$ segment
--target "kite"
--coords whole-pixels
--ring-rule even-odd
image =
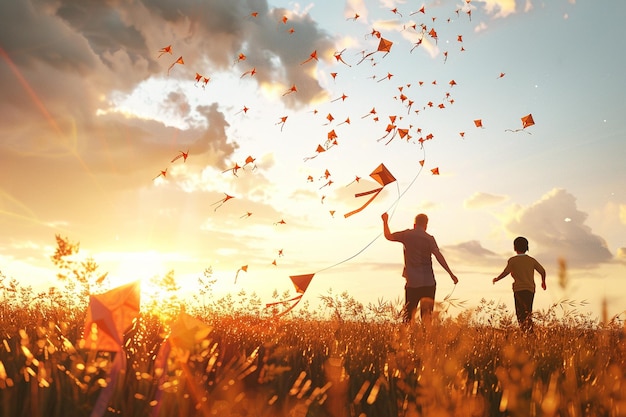
[[[182,157],[183,158],[183,162],[186,162],[186,160],[189,154],[189,149],[187,152],[179,151],[180,153],[171,160],[171,163],[175,162],[178,159]]]
[[[315,274],[311,273],[312,274],[297,275],[289,276],[294,286],[295,290],[299,295],[286,300],[279,301],[265,304],[267,308],[274,306],[288,303],[293,302],[293,304],[284,310],[280,312],[274,313],[274,318],[280,317],[286,314],[295,308],[296,306],[301,300],[311,281]]]
[[[284,126],[288,117],[289,116],[283,116],[279,119],[281,120],[275,124],[281,124],[281,133],[282,131]]]
[[[356,14],[352,17],[347,18],[346,20],[351,20],[355,21],[361,16],[357,13],[354,13]]]
[[[165,47],[160,49],[159,52],[158,58],[160,58],[163,54],[168,53],[171,55],[172,53],[172,47],[173,46],[169,45]]]
[[[344,214],[344,218],[351,216],[361,211],[369,205],[374,199],[382,190],[385,186],[392,182],[396,181],[395,177],[389,172],[385,165],[381,163],[370,175],[373,179],[381,185],[381,187],[368,191],[360,193],[355,194],[355,197],[359,197],[367,195],[373,194],[368,201],[367,201],[359,208],[348,213]]]
[[[235,115],[239,114],[243,112],[245,114],[247,114],[247,111],[250,109],[244,105],[243,108],[236,113],[235,114]]]
[[[533,119],[532,114],[527,114],[529,115],[524,116],[521,118],[522,124],[522,128],[517,129],[513,130],[511,129],[507,129],[504,131],[517,132],[523,131],[529,134],[532,132],[528,132],[524,130],[527,127],[533,126],[535,123]]]
[[[297,92],[297,88],[295,84],[286,91],[286,92],[281,95],[284,96],[291,93]]]
[[[240,219],[249,217],[254,213],[250,212],[246,212],[246,214],[242,215],[240,218]]]
[[[331,102],[333,102],[337,101],[341,99],[343,101],[345,101],[346,97],[347,98],[349,97],[344,93],[341,94],[343,95],[335,99],[331,100]]]
[[[367,117],[371,115],[375,115],[377,113],[375,108],[372,108],[369,113],[361,117],[362,118],[363,118]]]
[[[385,80],[385,78],[389,80],[393,77],[393,74],[392,74],[388,72],[386,77],[384,77],[377,81],[379,84],[380,82]]]
[[[474,120],[474,123],[476,127],[480,128],[484,128],[482,123],[482,119],[478,119]]]
[[[233,196],[231,196],[225,193],[225,198],[219,200],[211,205],[212,206],[216,205],[218,206],[213,210],[215,211],[220,207],[227,201],[230,199],[236,198]],[[217,205],[218,203],[220,205]]]
[[[224,173],[230,171],[234,172],[233,173],[233,175],[237,176],[237,170],[241,168],[238,164],[239,163],[235,163],[235,165],[231,168],[229,168],[221,172]]]
[[[422,6],[418,11],[410,13],[410,15],[415,15],[413,14],[420,13],[425,14],[425,6]]]
[[[441,174],[439,172],[439,168],[437,167],[432,169],[431,170],[432,175],[437,175]]]
[[[237,282],[237,278],[240,271],[242,271],[247,272],[248,268],[248,265],[242,265],[237,271],[235,277],[234,283],[236,284]]]
[[[364,55],[361,60],[357,63],[357,65],[364,61],[366,58],[372,55],[377,52],[386,52],[384,53],[383,58],[389,53],[391,48],[393,44],[394,43],[381,37],[380,40],[377,50]]]
[[[113,289],[102,294],[90,295],[84,331],[88,349],[95,350],[117,352],[122,350],[124,335],[138,315],[140,304],[140,289],[139,280]]]
[[[256,69],[254,66],[252,69],[244,72],[240,77],[241,78],[242,78],[247,75],[254,76],[256,73]]]
[[[169,76],[171,70],[176,64],[180,64],[183,65],[184,63],[183,57],[181,55],[179,58],[170,65],[167,72]]]
[[[308,160],[316,158],[321,153],[326,151],[326,148],[325,148],[320,144],[319,143],[316,149],[317,154],[316,154],[313,156],[304,158],[304,161],[308,161]]]
[[[342,62],[344,64],[349,67],[351,67],[351,65],[350,65],[343,60],[342,55],[345,50],[344,48],[341,52],[334,52],[334,56],[338,62]]]
[[[121,371],[126,368],[126,355],[123,351],[125,333],[139,316],[140,302],[140,288],[139,281],[120,286],[104,293],[90,296],[85,323],[84,333],[86,345],[92,351],[106,351],[115,353],[108,379],[111,381],[102,389],[91,412],[91,417],[103,416],[110,400],[113,395],[118,377]]]
[[[402,16],[402,14],[397,10],[399,9],[396,8],[389,10],[395,14],[398,14],[401,18]]]
[[[167,167],[165,170],[161,170],[159,174],[155,177],[154,176],[153,181],[162,176],[164,178],[166,178],[167,172]]]
[[[283,220],[285,219],[281,219],[280,221],[274,223],[274,225],[282,224],[286,224],[287,223]]]
[[[250,164],[254,164],[253,167],[253,171],[256,167],[256,163],[255,165],[254,163],[256,159],[251,156],[248,156],[245,160],[245,162],[243,166],[242,167],[243,169],[246,165]]]
[[[310,57],[304,61],[299,64],[302,65],[312,60],[318,61],[317,52],[315,49],[310,55]]]

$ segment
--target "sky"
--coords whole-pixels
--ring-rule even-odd
[[[38,289],[57,284],[51,258],[58,234],[80,244],[80,256],[93,258],[108,275],[107,286],[174,273],[178,282],[190,294],[206,267],[212,268],[218,294],[255,293],[269,302],[273,290],[294,292],[291,275],[315,274],[303,298],[315,306],[321,295],[346,293],[365,304],[404,299],[401,244],[383,239],[381,213],[389,212],[391,231],[412,228],[415,215],[424,212],[430,217],[428,228],[460,282],[456,286],[435,261],[438,302],[448,295],[471,308],[483,299],[506,303],[513,312],[512,278],[491,284],[513,254],[512,240],[521,234],[530,240],[530,253],[546,267],[548,291],[537,290],[534,308],[545,309],[562,300],[574,300],[575,310],[599,318],[605,301],[609,315],[623,315],[625,303],[626,230],[624,80],[626,42],[620,28],[626,12],[626,2],[579,0],[344,1],[188,0],[123,1],[9,0],[0,5],[0,272]],[[371,174],[382,163],[396,180],[381,186]],[[566,286],[559,285],[559,259],[566,261]],[[531,114],[535,123],[525,127],[521,118]],[[380,51],[381,40],[392,46]]]

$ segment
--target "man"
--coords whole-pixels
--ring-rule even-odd
[[[405,309],[403,319],[405,323],[411,322],[419,303],[420,313],[423,323],[429,322],[433,311],[436,288],[436,282],[432,266],[432,256],[433,254],[439,263],[457,285],[458,280],[449,267],[433,236],[427,233],[428,217],[424,214],[418,214],[415,219],[414,228],[392,233],[389,228],[388,221],[388,213],[383,213],[381,217],[383,222],[384,235],[387,240],[401,242],[404,247],[404,267],[402,275],[406,280],[405,291]]]

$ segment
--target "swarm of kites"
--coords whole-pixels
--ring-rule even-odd
[[[370,72],[363,82],[374,82],[389,86],[389,98],[395,111],[383,115],[380,97],[370,111],[355,119],[372,125],[373,138],[383,146],[394,146],[399,142],[415,145],[423,152],[427,142],[435,139],[435,134],[424,130],[420,125],[420,116],[431,111],[441,111],[456,104],[452,89],[462,88],[463,80],[420,80],[418,74],[411,83],[394,85],[395,71],[380,70],[389,60],[388,56],[396,54],[411,54],[423,48],[440,48],[443,43],[449,49],[441,51],[440,65],[450,65],[449,61],[459,54],[467,54],[463,34],[455,34],[450,42],[440,42],[451,24],[460,21],[471,22],[473,5],[470,0],[464,0],[463,4],[445,16],[431,14],[427,6],[422,6],[416,10],[389,9],[390,17],[397,26],[394,30],[384,31],[374,28],[363,35],[369,47],[360,51],[344,49],[331,52],[315,45],[298,60],[302,71],[309,71],[321,61],[338,66],[329,74],[334,82],[353,71]],[[351,96],[343,92],[327,101],[331,111],[322,113],[317,109],[311,109],[312,117],[323,117],[319,124],[325,132],[320,143],[311,144],[311,154],[300,156],[303,163],[314,159],[318,161],[331,150],[339,146],[347,135],[346,129],[352,124],[350,115],[335,118],[335,114],[346,111],[341,105]],[[181,77],[179,66],[190,66],[194,75],[188,80],[207,90],[212,78],[179,55],[174,42],[156,51],[156,61],[165,61],[164,72],[169,77]],[[389,184],[397,181],[386,164],[380,163],[369,175],[378,186],[372,189],[354,193],[355,205],[364,197],[369,197],[361,206],[344,214],[345,220],[366,209]],[[294,303],[276,314],[277,318],[292,310],[302,298],[317,271],[301,275],[291,275],[290,278],[298,295],[290,299],[268,304],[268,308]],[[264,15],[252,9],[245,17],[252,23],[257,19],[276,19],[276,29],[284,32],[284,36],[298,36],[297,25],[289,26],[294,19],[283,14],[280,18],[270,12]],[[232,57],[232,68],[239,79],[257,76],[257,67],[248,65],[248,56],[255,51],[242,51]],[[254,157],[249,156],[243,161],[237,161],[220,171],[224,175],[239,176],[240,170],[251,172],[257,168]],[[317,192],[324,192],[337,186],[338,180],[327,169],[316,179],[313,173],[302,182],[322,182],[317,188]],[[530,133],[527,129],[536,124],[531,113],[521,117],[521,126],[504,130],[511,133],[521,132]],[[212,212],[225,210],[235,196],[219,189],[224,196],[211,204]],[[268,123],[279,135],[288,124],[289,115],[278,114]],[[302,93],[298,85],[289,82],[279,94],[285,101]],[[193,156],[193,149],[173,154],[170,163],[185,162]],[[481,118],[466,121],[476,129],[488,129],[488,124]],[[354,24],[362,16],[356,11],[350,11],[345,20],[347,25]],[[406,48],[406,40],[394,40],[399,33],[408,33],[414,41],[410,48]],[[424,153],[415,168],[416,176],[411,185],[424,167],[426,159]],[[168,171],[166,167],[159,170],[153,180],[166,180]],[[440,166],[431,166],[426,169],[434,176],[440,175]],[[358,183],[361,177],[350,172],[352,180],[345,187]],[[242,220],[251,218],[253,211],[236,214]],[[240,272],[248,272],[249,268],[247,264],[235,272],[235,284]],[[244,105],[235,114],[247,115],[250,109]],[[504,78],[505,72],[494,71],[495,81]],[[283,218],[273,223],[276,228],[287,223]],[[429,87],[437,91],[438,97],[424,92]],[[466,139],[469,130],[458,132],[460,139]],[[328,204],[327,193],[320,197],[321,204]],[[331,206],[328,212],[333,219],[336,210]],[[398,195],[398,201],[408,188]],[[275,258],[271,264],[277,266]]]

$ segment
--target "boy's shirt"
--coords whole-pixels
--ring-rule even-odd
[[[509,259],[505,270],[511,274],[514,280],[512,287],[513,287],[513,291],[518,291],[527,290],[535,293],[535,285],[534,276],[535,270],[541,273],[545,273],[544,269],[540,263],[532,257],[526,254],[519,254]]]

